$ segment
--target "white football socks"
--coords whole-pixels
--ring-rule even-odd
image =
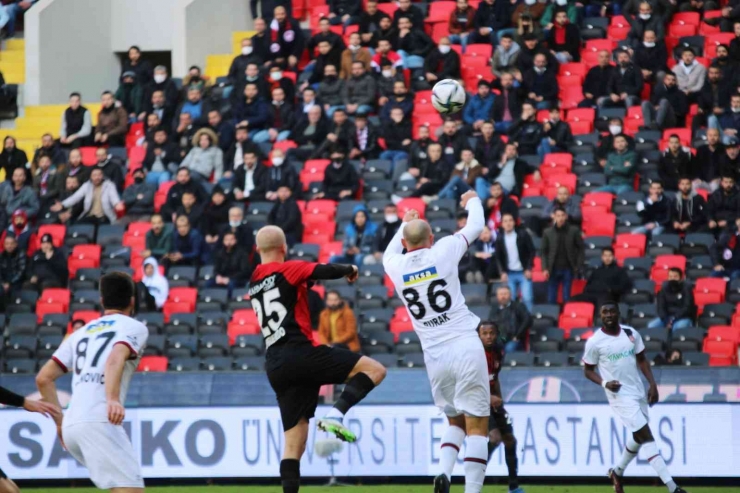
[[[465,431],[456,426],[449,426],[446,430],[441,440],[440,461],[442,472],[447,476],[448,480],[451,480],[451,475],[461,447],[465,438]]]
[[[618,465],[614,468],[614,472],[619,476],[623,476],[624,472],[627,467],[637,455],[641,447],[634,439],[631,434],[627,439],[624,452]]]
[[[644,443],[641,447],[650,464],[658,474],[660,478],[668,488],[669,492],[673,493],[676,490],[677,486],[672,477],[661,455],[656,442],[652,441],[653,442]]]
[[[488,439],[486,436],[472,435],[467,437],[464,462],[465,478],[465,493],[480,493],[484,482],[488,458]]]

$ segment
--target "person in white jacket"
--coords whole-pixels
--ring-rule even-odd
[[[188,168],[191,172],[192,178],[204,185],[209,194],[212,187],[211,182],[211,175],[213,175],[213,182],[217,183],[222,178],[223,172],[223,153],[218,146],[218,137],[212,130],[205,128],[197,131],[193,137],[192,141],[193,147],[185,157],[180,166]]]
[[[694,51],[687,47],[683,49],[681,56],[682,61],[673,67],[673,71],[676,76],[678,88],[685,93],[687,97],[691,98],[702,89],[706,78],[706,68],[695,59]]]
[[[102,169],[94,167],[90,176],[90,180],[85,183],[71,196],[61,202],[57,202],[49,209],[53,212],[59,212],[83,201],[83,211],[80,217],[79,222],[97,225],[117,222],[117,212],[123,212],[125,208],[112,181],[105,179]],[[99,187],[101,193],[96,193]]]
[[[142,282],[147,289],[149,293],[154,299],[157,308],[161,309],[164,304],[167,300],[169,292],[169,284],[167,279],[159,271],[158,261],[153,257],[145,258],[142,268],[143,275]]]

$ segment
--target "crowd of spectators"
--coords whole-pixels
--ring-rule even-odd
[[[142,279],[158,309],[167,297],[167,279],[160,274],[174,267],[214,265],[208,286],[234,291],[245,286],[258,259],[253,247],[254,227],[266,223],[282,226],[291,246],[304,242],[304,201],[323,198],[341,202],[360,199],[378,165],[392,188],[380,192],[385,204],[373,210],[361,201],[335,232],[344,246],[330,261],[375,265],[400,223],[397,205],[408,196],[433,205],[475,189],[486,205],[487,226],[460,266],[462,282],[485,285],[491,300],[490,318],[498,321],[509,351],[524,349],[535,303],[534,272],[547,287],[543,302],[579,300],[595,303],[629,293],[633,283],[610,246],[602,246],[600,264],[587,263],[581,200],[583,181],[569,185],[549,183],[541,164],[555,153],[572,153],[585,159],[586,173],[599,176],[584,192],[608,192],[632,207],[630,231],[652,240],[664,235],[711,234],[719,241],[710,246],[714,277],[740,278],[740,195],[738,191],[740,120],[740,8],[733,1],[706,24],[736,34],[731,43],[717,45],[714,59],[690,43],[668,51],[665,40],[673,14],[714,9],[713,2],[604,2],[480,0],[476,6],[457,0],[443,37],[425,32],[425,13],[409,0],[398,0],[396,9],[382,8],[386,3],[334,1],[311,33],[291,14],[290,1],[251,1],[256,35],[243,40],[227,76],[215,83],[193,65],[182,82],[173,80],[165,66],[152,66],[135,46],[128,51],[117,90],[103,92],[95,126],[78,93],[72,93],[56,139],[47,135],[31,159],[7,136],[0,159],[7,180],[0,187],[0,225],[5,232],[0,277],[7,297],[29,285],[41,288],[67,284],[64,251],[43,237],[37,245],[28,243],[34,224],[95,225],[151,222],[142,256]],[[594,109],[599,116],[596,137],[586,146],[562,104],[563,68],[582,61],[583,42],[595,38],[582,19],[623,15],[629,27],[615,49],[596,52],[583,75],[582,98],[566,110]],[[464,111],[437,126],[420,123],[420,104],[415,97],[444,77],[462,81],[470,92]],[[697,315],[683,269],[671,269],[666,286],[656,297],[658,314],[650,328],[690,326]],[[337,292],[329,292],[319,328],[321,339],[359,349],[354,317]],[[472,84],[464,79],[464,60],[473,44],[491,47],[490,73]],[[144,126],[134,144],[145,149],[139,167],[114,150],[128,145],[132,125]],[[533,214],[524,214],[521,203],[548,190],[552,191]],[[256,222],[244,216],[244,207],[267,203],[263,218]],[[311,183],[303,177],[311,161],[329,162]],[[672,129],[660,148],[634,136],[640,132],[659,142],[665,129]],[[81,148],[96,147],[95,162],[84,166]],[[576,279],[585,279],[587,292],[570,297]],[[639,128],[629,127],[628,116],[639,110],[643,121]],[[458,215],[457,224],[440,230],[452,234],[466,219]]]

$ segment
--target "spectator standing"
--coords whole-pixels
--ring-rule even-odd
[[[285,234],[287,243],[289,247],[301,241],[303,234],[302,214],[300,209],[292,195],[291,189],[287,186],[280,186],[277,191],[277,199],[274,204],[268,215],[268,224],[277,226],[281,228]]]
[[[524,72],[523,77],[522,84],[528,94],[528,98],[534,101],[537,109],[548,109],[557,105],[558,92],[559,90],[556,72],[548,69],[546,55],[539,53],[534,56],[534,67]]]
[[[26,184],[26,170],[22,168],[15,168],[11,176],[11,182],[4,182],[0,187],[0,207],[5,213],[4,217],[0,217],[0,225],[5,226],[7,221],[16,210],[23,210],[31,222],[35,219],[39,211],[40,206],[37,195],[31,187]]]
[[[99,147],[96,151],[96,158],[97,162],[93,169],[98,169],[102,170],[105,178],[114,184],[119,194],[123,191],[125,181],[124,170],[124,164],[119,158],[108,153],[106,147]]]
[[[346,49],[341,53],[341,69],[339,75],[340,79],[345,79],[349,78],[352,70],[352,64],[355,62],[362,62],[366,71],[370,69],[370,65],[372,60],[372,55],[368,49],[368,48],[362,46],[361,39],[361,34],[358,32],[350,34],[349,39],[349,43]]]
[[[364,205],[358,205],[353,210],[353,220],[345,227],[344,236],[343,254],[334,256],[330,260],[331,263],[350,263],[358,266],[363,265],[363,261],[365,256],[374,254],[373,249],[376,239],[376,235],[378,231],[377,225],[370,220],[368,211]]]
[[[329,290],[326,295],[326,308],[320,313],[318,332],[318,340],[320,344],[327,345],[333,347],[345,347],[351,351],[356,352],[360,352],[360,343],[357,331],[357,324],[353,309],[345,303],[338,292],[334,290]]]
[[[612,73],[612,76],[608,84],[609,97],[602,99],[598,106],[615,107],[631,107],[640,104],[643,85],[642,71],[631,61],[630,53],[625,50],[621,50],[617,56],[618,65]]]
[[[115,99],[128,114],[129,122],[135,121],[140,113],[144,112],[143,107],[143,88],[136,80],[136,73],[132,71],[126,71],[121,74],[119,86],[115,94]]]
[[[738,217],[740,205],[740,192],[736,189],[734,174],[723,174],[720,183],[720,187],[712,193],[709,197],[707,205],[707,216],[709,229],[717,236],[726,228],[734,223]]]
[[[525,228],[516,226],[515,216],[510,213],[502,214],[501,229],[495,240],[495,258],[501,277],[501,281],[508,283],[510,293],[516,298],[519,293],[527,310],[531,312],[533,304],[532,277],[532,270],[536,251],[531,237]]]
[[[352,63],[352,75],[347,81],[344,87],[343,101],[345,110],[352,115],[359,113],[364,114],[368,114],[372,112],[374,108],[376,91],[377,90],[375,80],[370,74],[365,71],[365,67],[363,63],[358,61]]]
[[[538,148],[538,154],[543,160],[545,155],[551,153],[566,152],[573,139],[572,131],[569,124],[561,120],[560,111],[556,106],[549,109],[549,118],[542,124],[544,135]]]
[[[196,266],[200,265],[200,259],[203,252],[203,240],[201,234],[195,229],[191,227],[191,223],[187,216],[178,216],[175,222],[176,226],[173,235],[170,252],[166,255],[164,260],[167,266]]]
[[[128,57],[123,61],[122,68],[122,74],[129,72],[134,74],[136,82],[139,86],[147,86],[152,80],[153,72],[151,63],[141,57],[141,52],[139,46],[131,46],[128,51]]]
[[[2,153],[0,153],[0,168],[5,170],[5,180],[10,181],[16,168],[22,168],[30,181],[31,178],[30,170],[25,169],[29,161],[25,152],[17,147],[15,137],[7,136],[4,140],[4,145]]]
[[[293,69],[297,66],[298,62],[305,47],[305,42],[300,24],[296,19],[288,15],[285,7],[281,6],[277,6],[274,10],[274,19],[269,23],[271,44],[270,45],[271,59],[273,63],[284,68]]]
[[[169,292],[169,283],[166,277],[159,272],[159,266],[157,260],[153,257],[147,257],[142,264],[142,282],[147,289],[148,293],[153,297],[157,309],[161,309],[167,300]]]
[[[373,250],[373,255],[365,257],[364,264],[378,264],[382,262],[382,256],[388,245],[395,235],[402,223],[398,217],[396,205],[389,203],[384,207],[384,214],[383,221],[378,227],[375,237],[375,244]]]
[[[66,257],[61,250],[54,247],[52,236],[47,233],[42,236],[40,242],[40,248],[32,256],[30,268],[30,277],[28,283],[24,284],[24,288],[36,289],[40,292],[47,288],[61,288],[66,287],[69,279],[67,261]]]
[[[644,234],[653,236],[662,234],[671,224],[673,204],[670,197],[664,195],[662,183],[658,180],[654,180],[650,185],[648,195],[645,200],[638,201],[636,206],[637,212],[642,220],[642,226],[633,229],[632,234]]]
[[[641,105],[644,119],[644,126],[653,129],[676,128],[674,127],[682,126],[689,108],[688,100],[685,93],[679,90],[676,81],[676,76],[672,73],[666,73],[663,78],[663,83],[657,84],[652,90],[650,101],[643,101]]]
[[[92,133],[92,121],[90,111],[85,107],[81,105],[81,95],[75,91],[69,98],[69,106],[62,114],[59,138],[60,144],[65,147],[73,148],[77,148],[88,144],[88,140]]]
[[[450,39],[446,37],[442,37],[439,41],[437,48],[431,50],[426,53],[423,66],[426,80],[430,87],[440,80],[449,79],[453,79],[457,80],[461,79],[461,68],[460,57],[457,52],[451,49]]]
[[[99,145],[121,146],[125,146],[125,137],[128,131],[128,116],[124,108],[116,105],[113,94],[109,91],[102,92],[102,106],[98,115],[98,119],[95,131],[94,142]]]
[[[692,326],[696,310],[691,286],[683,280],[683,273],[680,268],[672,267],[668,273],[668,280],[664,282],[662,288],[657,297],[658,317],[648,324],[649,329],[665,328],[670,331],[688,328]]]
[[[531,315],[524,304],[512,299],[512,295],[509,287],[501,284],[496,290],[496,301],[489,314],[488,319],[496,323],[505,345],[505,352],[508,353],[525,350],[525,343],[529,337],[529,333],[532,323],[532,319]]]
[[[541,253],[543,274],[548,282],[548,303],[557,303],[558,297],[558,289],[562,284],[562,296],[564,303],[570,299],[571,285],[573,279],[583,264],[584,248],[580,230],[576,227],[568,223],[568,216],[564,209],[557,209],[554,213],[554,225],[544,231],[541,246]]]
[[[554,52],[555,56],[560,63],[580,62],[580,49],[581,41],[579,28],[574,24],[569,21],[567,12],[564,10],[557,10],[555,14],[553,27],[549,31],[546,38],[549,48]]]
[[[643,35],[642,42],[638,44],[634,50],[634,62],[640,69],[642,73],[644,81],[650,83],[663,80],[665,75],[668,71],[666,66],[667,54],[667,49],[663,38],[658,39],[655,31],[650,30],[646,30]]]
[[[455,9],[450,14],[448,24],[448,31],[450,34],[449,38],[451,43],[461,45],[463,53],[466,51],[469,37],[474,31],[474,21],[476,12],[475,8],[469,6],[467,0],[457,0]]]
[[[149,183],[145,182],[145,172],[143,168],[138,168],[133,173],[134,183],[130,185],[124,190],[122,198],[124,204],[126,208],[126,215],[121,218],[121,223],[126,224],[133,222],[149,222],[151,216],[154,212],[154,198],[156,190],[155,186]]]
[[[678,186],[678,191],[674,202],[675,206],[673,210],[672,219],[673,230],[678,233],[695,233],[708,231],[707,218],[707,204],[703,197],[692,190],[692,183],[690,178],[684,176],[679,179]]]
[[[173,234],[171,225],[165,223],[161,214],[156,213],[151,216],[150,222],[151,228],[145,235],[145,250],[141,252],[141,256],[145,258],[152,257],[156,259],[161,259],[170,252],[172,243]]]
[[[685,93],[691,103],[695,101],[697,96],[704,84],[706,77],[706,68],[695,59],[695,55],[691,48],[686,47],[682,51],[681,58],[682,62],[673,67],[673,72],[676,76],[678,88]]]
[[[244,164],[236,170],[234,174],[233,187],[234,199],[241,201],[260,201],[265,200],[269,179],[267,167],[258,160],[255,154],[250,152],[244,155]]]
[[[359,189],[359,177],[353,165],[346,160],[346,150],[340,145],[335,145],[330,156],[332,162],[325,170],[323,185],[323,192],[318,193],[315,198],[325,198],[333,200],[349,200],[353,198]]]
[[[62,202],[58,202],[50,208],[52,212],[60,212],[73,206],[79,202],[83,202],[83,211],[78,222],[97,226],[105,224],[113,224],[117,218],[117,212],[123,212],[125,208],[119,197],[116,187],[111,181],[106,179],[101,169],[96,168],[91,173],[90,180],[82,185],[73,195]]]
[[[680,178],[685,176],[693,178],[696,174],[693,168],[694,165],[691,152],[682,148],[680,140],[677,134],[672,134],[669,138],[668,147],[662,154],[658,166],[658,173],[661,181],[664,185],[665,189],[669,191],[674,191],[678,189],[678,183]]]
[[[589,69],[587,73],[582,87],[583,91],[584,99],[579,106],[584,107],[591,107],[602,104],[610,98],[609,85],[616,69],[611,64],[611,56],[609,52],[605,50],[601,50],[598,54],[598,58],[597,65]]]
[[[209,279],[206,285],[211,288],[219,287],[227,289],[229,298],[232,297],[233,290],[245,287],[251,275],[252,270],[250,265],[249,256],[249,252],[246,251],[239,245],[235,234],[231,232],[227,232],[223,235],[222,244],[222,248],[218,249],[214,254],[214,268],[213,272],[214,276]]]
[[[504,73],[510,73],[516,69],[517,65],[517,58],[521,50],[519,44],[514,41],[511,34],[505,34],[501,36],[499,44],[495,48],[491,62],[492,72],[497,78],[501,78]]]
[[[477,92],[473,97],[468,98],[463,111],[463,119],[466,131],[470,134],[479,134],[483,125],[486,121],[490,120],[494,100],[494,96],[491,92],[491,87],[488,81],[482,79],[478,81]]]
[[[26,250],[19,247],[18,239],[12,233],[4,236],[3,243],[4,250],[0,253],[0,307],[4,312],[11,299],[21,291],[25,278],[27,261]]]
[[[221,150],[218,146],[218,138],[212,130],[207,128],[202,128],[196,132],[193,138],[193,147],[179,166],[190,169],[192,179],[199,183],[209,192],[212,187],[210,181],[217,182],[222,178],[223,172],[223,154]]]
[[[604,173],[607,179],[607,185],[598,188],[597,191],[609,192],[618,195],[629,191],[634,190],[634,176],[636,172],[636,157],[635,152],[629,149],[626,137],[620,134],[613,137],[614,148],[614,152],[608,153],[604,166]]]

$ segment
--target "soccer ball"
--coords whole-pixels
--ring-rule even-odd
[[[462,109],[466,100],[466,94],[464,89],[460,83],[452,79],[445,79],[436,83],[432,90],[432,104],[437,111],[444,115],[456,113]]]

